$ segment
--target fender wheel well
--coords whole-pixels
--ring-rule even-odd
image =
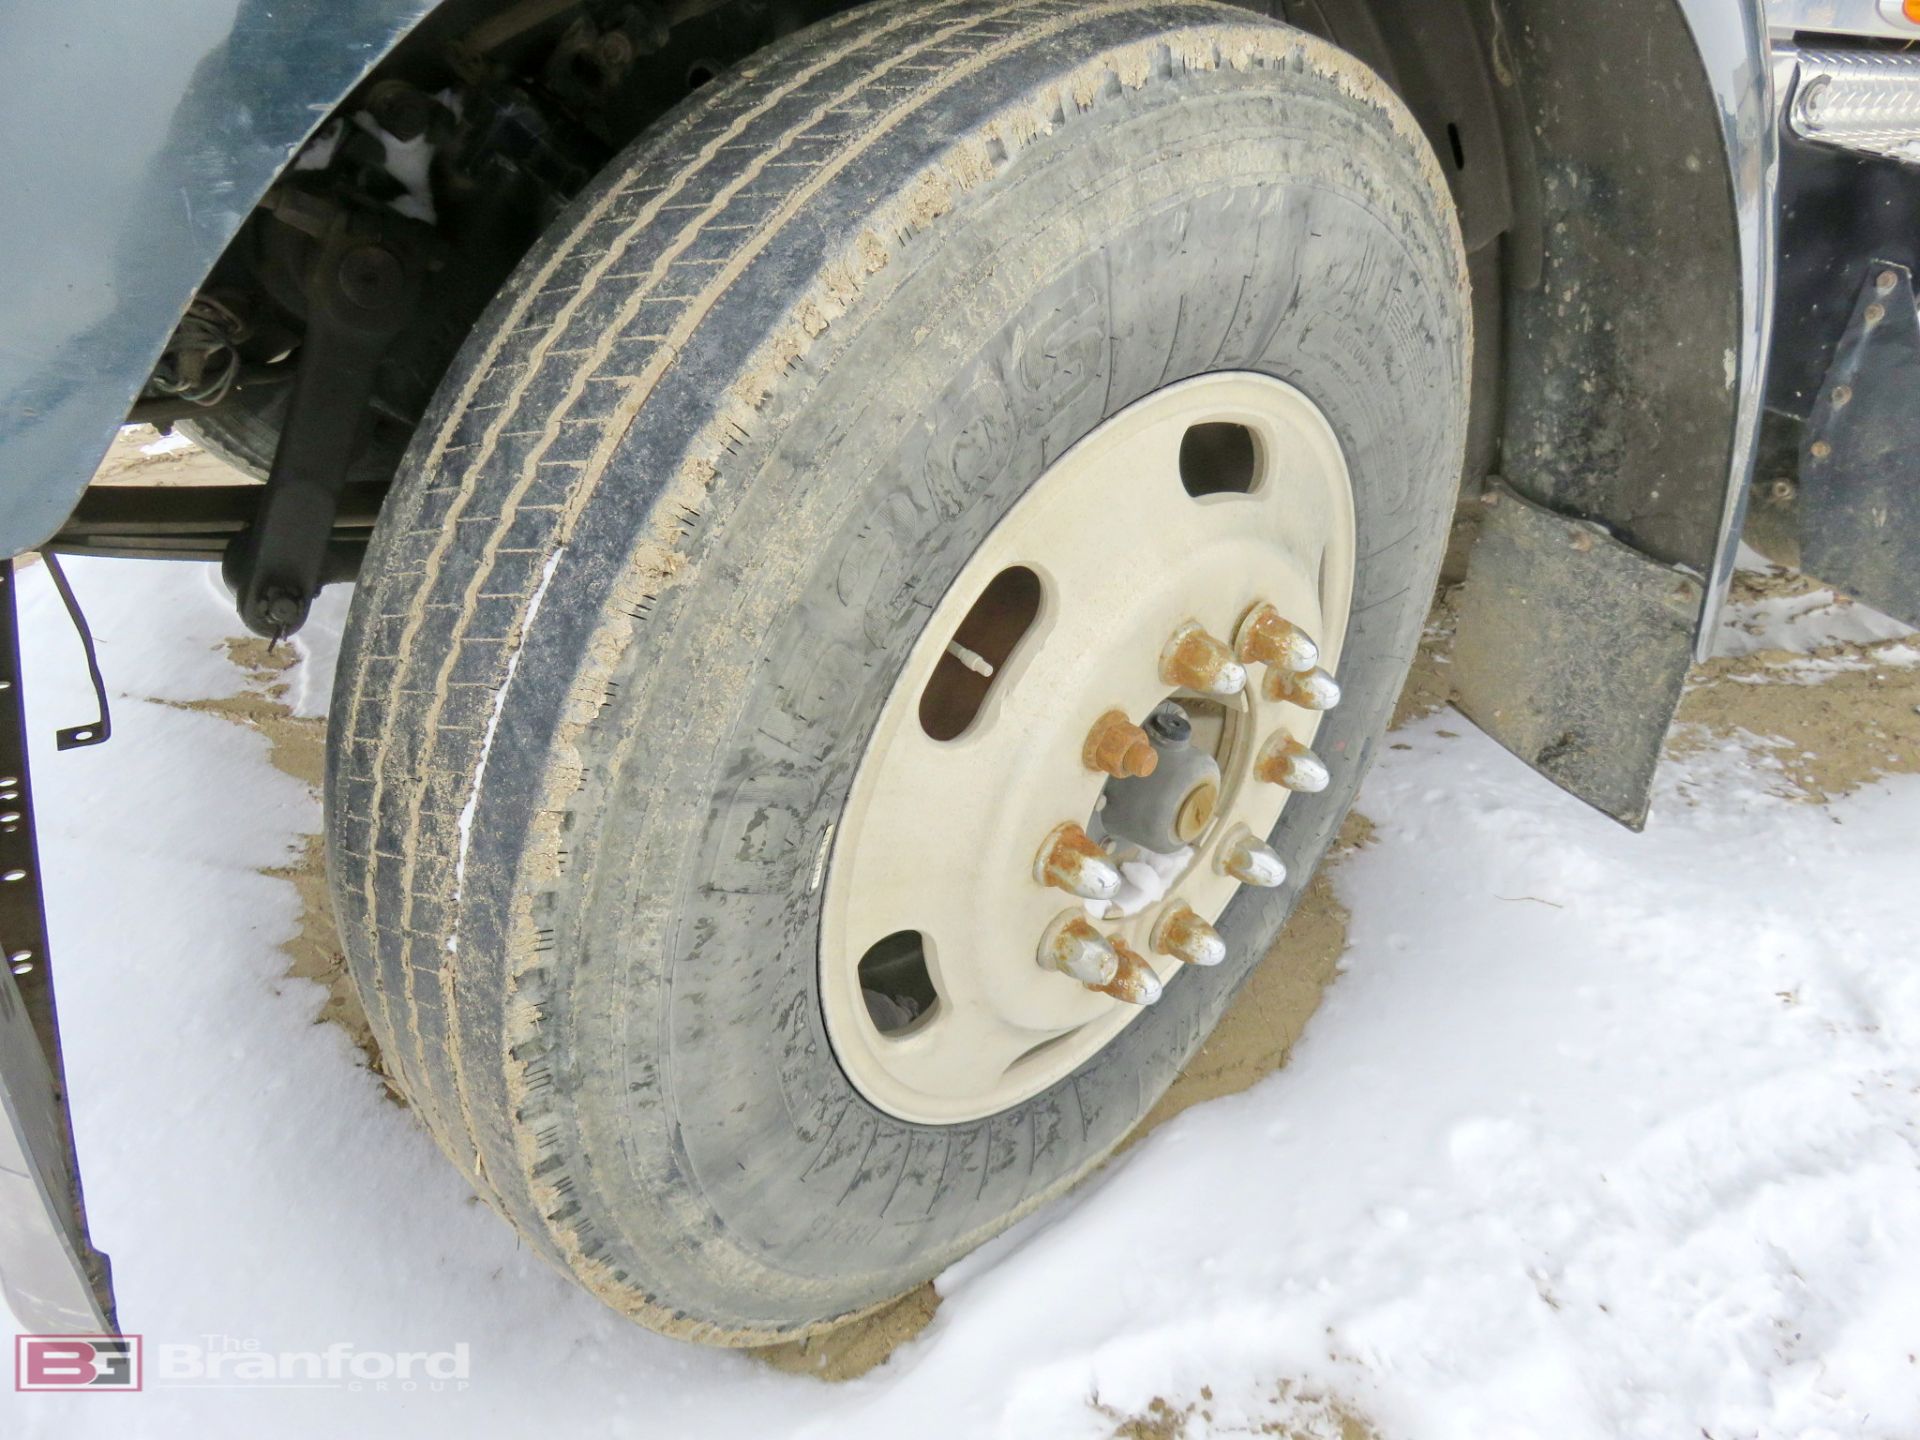
[[[1733,440],[1733,400],[1720,359],[1738,347],[1739,245],[1714,100],[1679,8],[1646,0],[1572,8],[1546,0],[1245,0],[1241,5],[1329,39],[1375,69],[1407,102],[1431,144],[1457,204],[1474,286],[1475,376],[1463,490],[1471,495],[1490,474],[1559,512],[1597,522],[1658,560],[1704,567],[1711,558]],[[303,301],[291,279],[289,227],[317,207],[375,207],[412,216],[430,275],[420,312],[383,363],[329,577],[352,572],[385,484],[463,336],[552,215],[633,138],[711,78],[793,30],[848,8],[847,0],[711,0],[675,6],[670,26],[653,7],[557,6],[517,0],[447,0],[340,107],[247,222],[201,291],[242,320],[247,336],[234,347],[234,382],[210,408],[150,385],[128,419],[179,423],[258,481],[270,462],[299,361]],[[52,546],[70,552],[217,559],[259,506],[254,482],[184,499],[180,490],[90,492]],[[431,142],[430,226],[392,154],[395,135]],[[205,376],[209,356],[183,353],[181,336],[208,337],[184,324],[156,374]]]

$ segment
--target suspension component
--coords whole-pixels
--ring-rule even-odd
[[[243,622],[256,633],[276,641],[300,628],[327,574],[333,524],[348,470],[364,441],[378,364],[415,310],[420,290],[420,259],[381,225],[353,216],[335,218],[318,236],[304,280],[308,322],[289,408],[254,520],[230,545],[222,566]]]

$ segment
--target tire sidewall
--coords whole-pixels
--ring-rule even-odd
[[[680,1304],[770,1330],[856,1307],[908,1287],[1070,1182],[1113,1148],[1165,1088],[1266,950],[1348,809],[1412,658],[1458,477],[1466,338],[1452,230],[1377,122],[1324,86],[1221,73],[1104,99],[1027,152],[1004,181],[947,216],[779,386],[715,483],[683,576],[651,619],[652,642],[599,729],[607,801],[573,842],[583,862],[561,889],[552,1004],[582,1153],[595,1156],[603,1239],[674,1232],[690,1254]],[[900,1121],[867,1103],[835,1063],[819,1006],[819,864],[892,681],[941,595],[984,537],[1052,460],[1099,422],[1162,385],[1218,370],[1251,370],[1289,382],[1321,405],[1342,445],[1354,483],[1359,563],[1340,676],[1346,698],[1316,742],[1335,777],[1327,792],[1293,798],[1273,839],[1295,879],[1280,891],[1244,891],[1222,918],[1228,962],[1180,976],[1160,1002],[1063,1083],[989,1120],[933,1128]],[[765,324],[747,303],[709,324]],[[1101,179],[1123,165],[1133,182],[1123,197]],[[1352,131],[1346,156],[1329,147],[1329,124]]]

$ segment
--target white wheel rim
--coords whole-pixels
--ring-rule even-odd
[[[1320,408],[1294,387],[1255,373],[1229,372],[1188,379],[1147,396],[1100,426],[1047,469],[963,568],[914,647],[868,742],[835,834],[824,878],[820,987],[829,1038],[848,1079],[874,1105],[906,1121],[935,1124],[973,1120],[1017,1105],[1073,1072],[1140,1015],[1142,1008],[1095,992],[1035,959],[1048,924],[1081,901],[1034,878],[1034,860],[1048,833],[1065,820],[1087,824],[1109,778],[1084,764],[1083,745],[1096,718],[1116,708],[1138,723],[1170,694],[1158,667],[1165,640],[1188,620],[1229,642],[1247,611],[1266,601],[1319,642],[1322,668],[1336,673],[1351,601],[1355,553],[1352,489],[1342,451]],[[1240,824],[1261,838],[1273,832],[1290,792],[1253,776],[1255,750],[1278,731],[1310,745],[1321,714],[1261,696],[1258,666],[1245,691],[1225,704],[1239,713],[1223,752],[1220,810],[1162,903],[1097,927],[1131,946],[1166,984],[1180,983],[1181,961],[1152,951],[1148,938],[1162,905],[1182,900],[1213,922],[1240,887],[1213,864],[1222,838]],[[920,698],[962,620],[994,577],[1020,565],[1042,580],[1040,612],[994,679],[982,709],[959,738],[936,742],[920,727]],[[903,930],[921,933],[938,1003],[900,1033],[883,1033],[864,1000],[858,962],[877,940]],[[1180,480],[1180,443],[1191,425],[1237,423],[1253,434],[1256,479],[1251,492],[1191,497]]]

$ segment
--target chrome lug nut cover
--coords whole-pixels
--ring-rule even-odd
[[[1342,692],[1334,678],[1324,670],[1316,668],[1298,672],[1275,668],[1268,671],[1262,686],[1263,698],[1278,703],[1289,703],[1314,711],[1329,711],[1340,703]]]
[[[1282,730],[1266,741],[1255,761],[1254,772],[1258,779],[1296,792],[1315,793],[1325,790],[1330,782],[1330,773],[1324,762],[1305,745]]]
[[[1271,603],[1261,602],[1246,614],[1236,632],[1235,655],[1244,664],[1262,663],[1288,671],[1305,671],[1313,669],[1319,662],[1320,648],[1305,632],[1288,620]]]
[[[1215,865],[1219,871],[1244,884],[1262,888],[1274,888],[1284,884],[1288,870],[1276,851],[1241,826],[1237,826],[1223,840]]]
[[[1170,955],[1186,963],[1205,967],[1219,964],[1226,958],[1227,950],[1223,936],[1186,902],[1177,900],[1168,904],[1155,924],[1150,939],[1150,945],[1156,952]]]
[[[1209,695],[1225,697],[1239,694],[1247,686],[1246,668],[1235,660],[1231,648],[1208,632],[1197,622],[1189,621],[1177,628],[1162,651],[1159,670],[1163,683]]]
[[[1162,983],[1146,960],[1120,940],[1115,939],[1111,943],[1119,958],[1118,970],[1114,979],[1107,984],[1091,987],[1124,1003],[1144,1006],[1153,1004],[1160,998],[1163,990]]]
[[[1055,827],[1043,844],[1034,864],[1034,879],[1087,900],[1109,901],[1119,894],[1122,884],[1121,873],[1110,857],[1078,824],[1068,822]]]
[[[1054,920],[1043,935],[1037,955],[1038,962],[1044,968],[1057,971],[1088,986],[1097,987],[1110,984],[1118,977],[1120,958],[1114,947],[1096,930],[1083,913],[1067,910]]]

